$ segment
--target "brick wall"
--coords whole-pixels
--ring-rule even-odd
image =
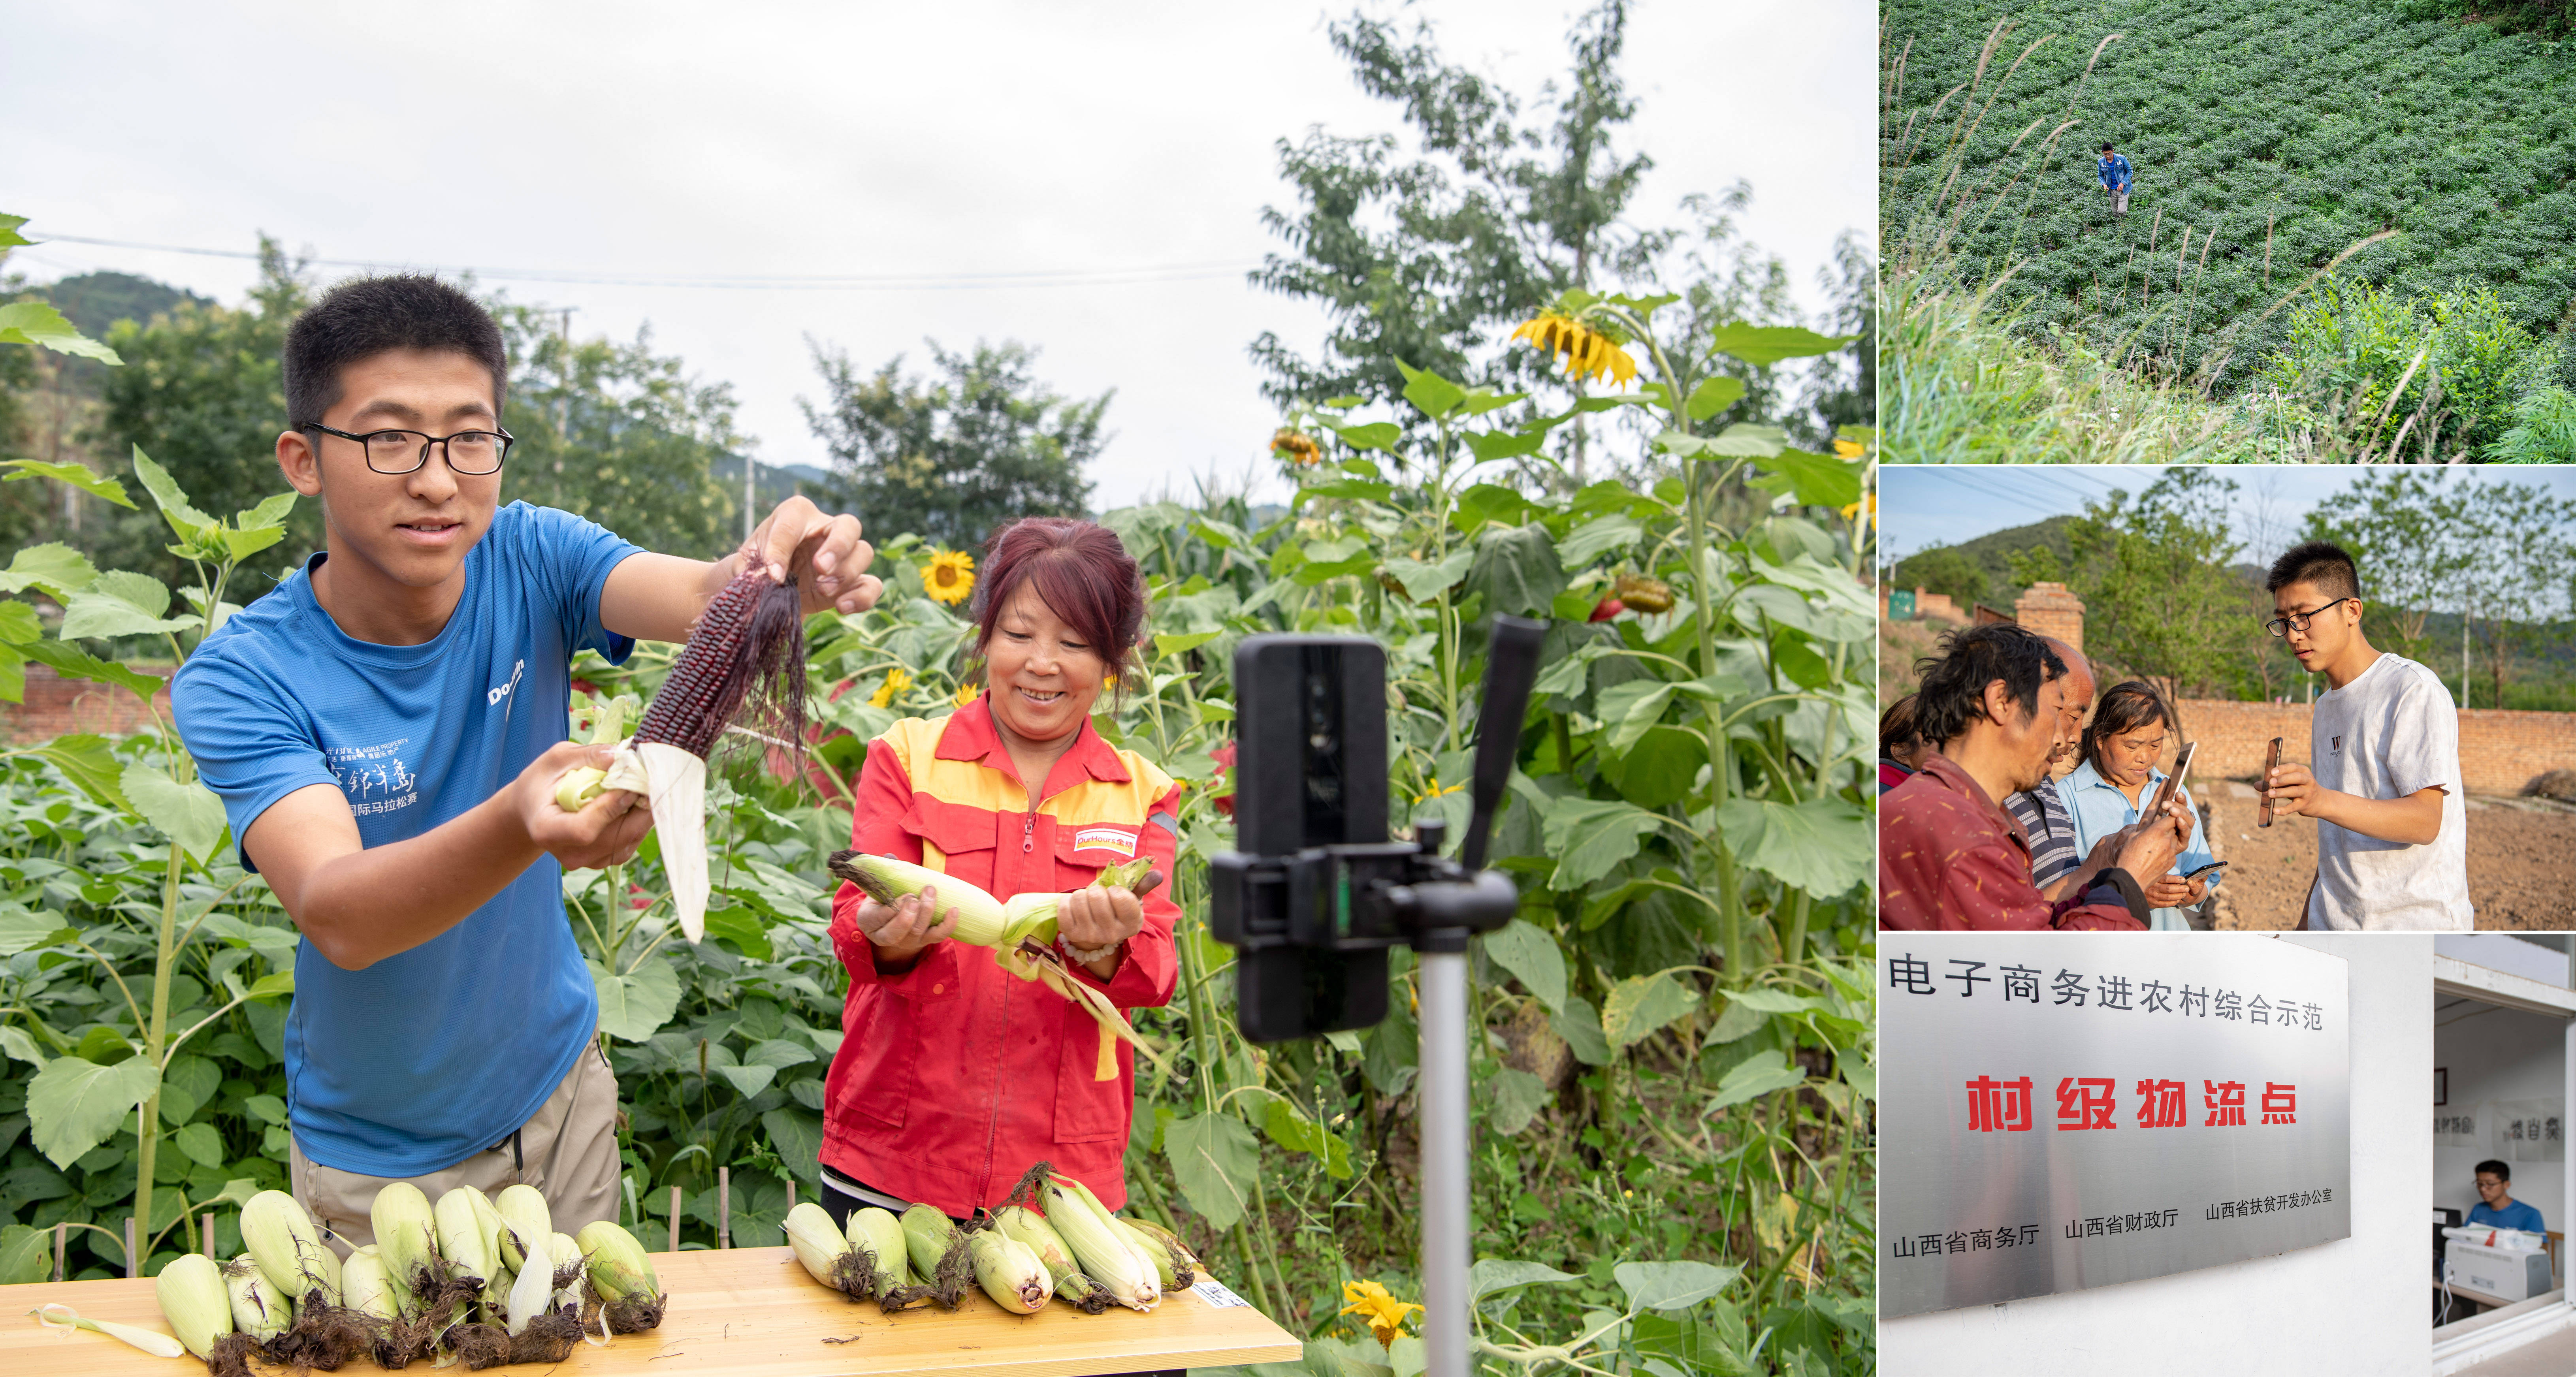
[[[1959,624],[1965,624],[1969,619],[1948,596],[1917,588],[1915,592],[1916,618],[1920,620],[1939,620]],[[1882,582],[1877,593],[1881,623],[1893,620],[1890,609],[1890,588]]]
[[[2460,711],[2461,761],[2465,784],[2472,793],[2517,794],[2531,779],[2551,769],[2576,769],[2576,713],[2517,711],[2483,709]],[[2282,736],[2284,759],[2303,762],[2308,757],[2310,713],[2308,705],[2184,700],[2177,705],[2184,719],[2184,734],[2200,743],[2193,770],[2194,778],[2251,778],[2260,773],[2268,740]]]
[[[2014,603],[2014,620],[2034,633],[2059,638],[2080,652],[2083,648],[2084,604],[2061,582],[2035,582]]]
[[[146,729],[153,719],[133,693],[121,687],[77,679],[63,680],[49,667],[30,663],[27,667],[22,704],[0,703],[0,738],[13,745],[45,740],[64,733],[79,732],[115,735]],[[155,703],[166,720],[170,701],[166,690],[156,696]]]

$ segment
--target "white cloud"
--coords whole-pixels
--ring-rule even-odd
[[[1342,134],[1395,130],[1398,111],[1360,94],[1323,33],[1330,10],[1278,5],[953,3],[939,6],[563,4],[169,6],[94,2],[18,9],[0,56],[0,183],[30,231],[241,249],[262,229],[327,258],[634,274],[933,274],[1253,261],[1276,246],[1256,222],[1260,206],[1287,203],[1272,144],[1318,125]],[[642,323],[704,377],[733,382],[764,461],[823,463],[794,399],[817,393],[802,337],[836,343],[868,366],[933,336],[951,347],[1011,336],[1041,347],[1040,375],[1069,394],[1117,389],[1095,500],[1109,506],[1205,471],[1257,464],[1274,418],[1243,347],[1265,328],[1310,348],[1322,317],[1227,275],[1136,285],[837,292],[500,282],[514,299],[575,307],[575,332],[629,335]],[[1751,180],[1748,237],[1786,259],[1809,309],[1835,234],[1873,226],[1874,8],[1856,3],[1647,4],[1635,8],[1624,73],[1643,106],[1628,141],[1657,158],[1635,214],[1661,220],[1683,195]],[[1483,65],[1523,93],[1562,68],[1570,4],[1426,3],[1449,58]],[[241,261],[56,243],[10,259],[38,279],[99,267],[138,271],[237,301],[253,275]]]

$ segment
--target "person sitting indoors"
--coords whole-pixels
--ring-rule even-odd
[[[2074,757],[2092,701],[2095,684],[2089,663],[2070,643],[2043,635],[2042,641],[2067,666],[2057,739],[2050,756],[2047,775],[2030,788],[2016,792],[2003,800],[2005,808],[2020,822],[2031,844],[2034,882],[2052,902],[2078,892],[2079,870],[2098,870],[2081,851],[2055,776],[2061,764]]]
[[[1916,695],[1908,694],[1883,711],[1879,726],[1881,752],[1878,762],[1878,792],[1884,794],[1917,771],[1924,756],[1933,748],[1921,738],[1915,722]]]
[[[2062,728],[2067,666],[2042,638],[2017,625],[2001,623],[1945,633],[1941,655],[1919,662],[1918,725],[1925,738],[1943,743],[1917,773],[1883,797],[1880,852],[1884,929],[2144,929],[2151,909],[2137,876],[2163,874],[2182,842],[2179,810],[2133,827],[2111,853],[2115,863],[2096,872],[2082,894],[2052,902],[2032,882],[2030,842],[2020,823],[1995,802],[2044,779]]]
[[[2082,763],[2059,785],[2071,811],[2078,846],[2088,846],[2135,822],[2167,777],[2155,764],[2164,756],[2173,725],[2171,709],[2150,685],[2132,680],[2115,686],[2106,693],[2092,723],[2083,733],[2080,749]],[[2212,881],[2187,876],[2216,864],[2188,795],[2178,788],[2175,800],[2190,818],[2190,834],[2171,871],[2146,881],[2147,896],[2154,907],[2150,926],[2157,931],[2188,931],[2191,927],[2182,909],[2205,901]]]
[[[2470,1211],[2466,1220],[2467,1226],[2509,1229],[2545,1235],[2545,1224],[2541,1211],[2528,1203],[2514,1200],[2509,1193],[2511,1170],[2509,1164],[2501,1160],[2491,1159],[2479,1162],[2474,1169],[2474,1185],[2481,1199]]]

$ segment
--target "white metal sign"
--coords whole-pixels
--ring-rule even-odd
[[[1892,1317],[2124,1282],[2288,1251],[2350,1236],[2349,968],[2341,957],[2250,934],[2057,933],[1881,935],[1880,1313]]]

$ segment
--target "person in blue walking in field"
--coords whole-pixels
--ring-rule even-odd
[[[2110,198],[2114,216],[2125,216],[2134,172],[2128,159],[2116,152],[2112,143],[2106,141],[2101,147],[2098,168],[2100,183]]]

